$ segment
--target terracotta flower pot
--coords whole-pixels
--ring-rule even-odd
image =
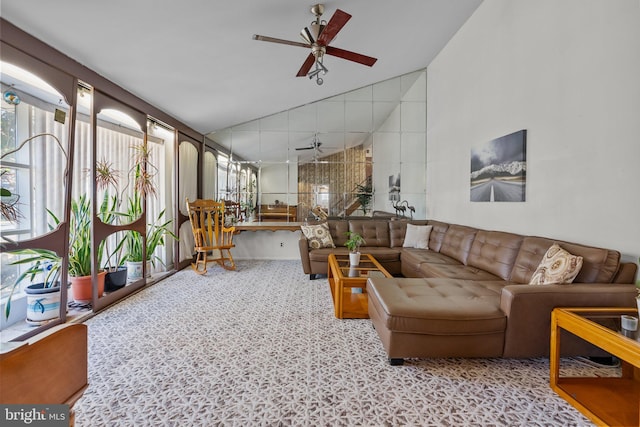
[[[87,303],[92,301],[92,293],[93,289],[92,282],[92,276],[86,276],[76,277],[70,276],[69,279],[71,283],[71,291],[73,296],[73,300],[79,303]],[[98,288],[98,297],[103,296],[106,272],[103,271],[97,274]]]

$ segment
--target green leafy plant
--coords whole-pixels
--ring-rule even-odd
[[[92,271],[91,240],[91,224],[92,220],[91,205],[91,200],[83,194],[78,200],[72,200],[71,205],[71,213],[69,227],[70,235],[68,268],[69,267],[69,276],[79,277],[91,275]],[[98,259],[102,259],[103,244],[98,246]],[[54,217],[56,223],[59,223],[58,219]]]
[[[371,201],[373,188],[372,190],[372,184],[368,183],[364,185],[358,184],[356,186],[356,191],[357,189],[356,197],[359,203],[364,214],[366,215]]]
[[[12,298],[18,286],[24,279],[28,278],[32,283],[38,274],[42,274],[44,288],[51,288],[58,287],[61,269],[61,259],[54,251],[43,249],[35,249],[30,248],[11,252],[13,254],[26,257],[11,263],[11,265],[30,265],[30,267],[26,270],[16,279],[14,283],[5,287],[11,288],[5,309],[5,316],[8,320],[10,314]]]
[[[174,239],[178,239],[171,229],[172,220],[162,221],[166,210],[162,210],[158,215],[154,222],[147,224],[146,261],[151,261],[155,265],[156,260],[162,262],[158,257],[153,255],[157,247],[165,245],[165,237],[168,236]],[[142,235],[136,231],[128,230],[125,234],[123,242],[125,251],[124,260],[126,261],[139,262],[143,261],[143,250],[144,244]],[[137,192],[133,196],[128,199],[127,212],[118,214],[125,217],[131,222],[138,218],[142,215],[142,198]]]
[[[358,252],[361,245],[366,244],[366,242],[363,237],[359,234],[355,232],[348,231],[345,233],[348,239],[344,244],[349,250],[350,252],[354,253]]]

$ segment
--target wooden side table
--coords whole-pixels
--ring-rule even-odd
[[[550,353],[550,384],[552,389],[595,423],[604,426],[640,426],[640,383],[634,376],[634,371],[640,367],[640,331],[627,331],[621,329],[620,315],[638,316],[637,309],[613,308],[557,308],[552,311]],[[560,377],[560,328],[565,330],[589,342],[619,358],[622,364],[622,377],[596,377],[592,378]]]
[[[332,253],[328,257],[328,279],[331,290],[334,305],[335,315],[338,319],[351,318],[369,318],[368,311],[368,298],[366,292],[366,282],[369,277],[384,277],[391,278],[393,276],[385,270],[373,256],[369,254],[362,254],[360,264],[355,267],[349,266],[349,259],[348,255],[336,255]]]

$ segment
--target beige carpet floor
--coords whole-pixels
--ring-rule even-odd
[[[299,261],[240,261],[236,272],[213,267],[206,276],[198,276],[187,268],[89,319],[89,387],[76,406],[76,426],[485,426],[581,426],[592,424],[550,389],[548,359],[454,359],[408,360],[404,366],[390,366],[378,337],[369,320],[339,320],[334,317],[327,279],[311,281],[302,273]],[[578,360],[565,359],[563,373],[614,375],[614,368],[594,368]]]

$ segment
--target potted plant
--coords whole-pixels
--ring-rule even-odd
[[[361,245],[366,243],[363,237],[359,234],[355,232],[347,231],[346,233],[348,240],[343,244],[349,249],[350,265],[355,266],[359,265],[360,258],[360,254],[359,249]]]
[[[365,185],[357,184],[356,186],[357,190],[356,197],[360,205],[364,215],[366,215],[371,201],[373,188],[372,190],[372,184],[368,183]]]
[[[120,202],[118,195],[118,180],[119,174],[105,158],[95,163],[97,189],[104,192],[98,212],[98,216],[103,223],[108,224],[117,224],[119,218],[116,212]],[[103,269],[106,273],[105,278],[105,291],[110,292],[117,290],[125,286],[127,282],[127,270],[123,255],[124,240],[121,232],[117,232],[115,247],[111,247],[108,238],[101,242],[99,252],[106,253],[106,258]],[[113,188],[113,195],[108,191]]]
[[[9,189],[4,187],[0,187],[0,215],[8,221],[13,222],[17,221],[21,214],[16,206],[19,200],[19,195],[12,193]],[[0,173],[0,177],[8,173],[8,170],[3,170]]]
[[[70,239],[68,257],[68,269],[69,279],[71,283],[71,289],[74,301],[82,303],[91,302],[93,293],[92,272],[91,237],[91,201],[83,194],[78,201],[72,199],[71,206],[71,212],[69,228],[70,232]],[[98,296],[102,296],[104,289],[104,283],[106,272],[102,271],[97,275],[98,285]],[[103,244],[98,246],[98,259],[102,259]],[[54,215],[54,220],[58,223],[60,222]]]
[[[12,299],[18,286],[24,279],[29,278],[32,284],[25,288],[27,299],[26,322],[38,325],[59,317],[60,307],[60,279],[61,260],[55,252],[43,249],[34,249],[30,248],[12,252],[13,254],[27,256],[10,264],[13,265],[31,265],[28,269],[21,274],[11,286],[10,292],[5,309],[5,319],[9,320]],[[42,278],[39,282],[33,283],[36,277]]]
[[[151,264],[155,266],[155,261],[163,261],[153,254],[157,247],[164,245],[165,241],[165,236],[169,236],[177,240],[177,236],[171,231],[172,220],[162,221],[166,210],[162,210],[154,222],[147,224],[146,241],[146,259],[143,260],[144,239],[139,232],[131,230],[124,231],[124,239],[122,240],[124,255],[121,259],[127,264],[127,280],[132,281],[142,278],[142,263],[146,262],[148,273]],[[131,147],[134,152],[133,165],[128,172],[128,176],[132,178],[134,188],[133,195],[127,197],[127,204],[126,211],[113,214],[125,219],[130,223],[140,218],[143,214],[142,203],[143,197],[156,195],[156,187],[154,181],[154,177],[158,170],[150,161],[151,153],[150,147],[145,144],[138,144]],[[127,190],[126,186],[122,194]]]
[[[171,228],[172,220],[162,221],[166,210],[162,210],[159,214],[154,222],[147,224],[146,243],[146,259],[143,260],[143,250],[144,244],[142,234],[132,230],[125,231],[125,236],[123,241],[125,254],[124,259],[127,264],[128,280],[136,280],[142,278],[142,262],[146,260],[147,266],[147,271],[150,270],[150,265],[155,266],[156,261],[162,262],[162,260],[153,254],[158,247],[164,245],[166,235],[177,240],[177,236],[172,232]],[[141,197],[137,192],[129,198],[127,212],[122,214],[132,220],[139,218],[142,213],[142,206]]]

